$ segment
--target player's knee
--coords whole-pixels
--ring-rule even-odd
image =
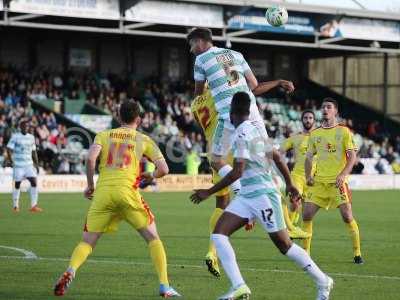
[[[347,212],[342,214],[342,218],[345,223],[351,223],[353,219],[353,217],[350,211],[349,213]]]
[[[286,240],[280,240],[277,244],[276,243],[277,247],[281,253],[281,254],[285,255],[288,251],[292,245],[292,243],[290,239]]]

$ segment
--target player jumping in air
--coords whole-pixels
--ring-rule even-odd
[[[259,94],[259,90],[263,87],[257,80],[246,61],[241,53],[230,49],[220,48],[213,46],[211,30],[204,28],[197,28],[188,33],[187,40],[190,46],[190,50],[196,57],[194,66],[195,96],[201,95],[204,91],[205,84],[208,83],[218,114],[218,119],[215,131],[212,140],[212,150],[211,164],[213,169],[217,171],[222,178],[231,171],[232,167],[226,163],[226,157],[231,148],[234,128],[230,121],[229,116],[230,106],[233,95],[237,92],[241,91],[247,93],[251,100],[249,119],[257,126],[265,139],[267,139],[268,135],[262,118],[259,112],[254,94]],[[292,92],[294,89],[293,83],[286,81],[274,81],[266,84],[278,84],[284,88],[287,92]],[[231,183],[231,190],[236,193],[240,190],[240,180]]]
[[[139,182],[138,178],[141,158],[145,156],[155,164],[156,169],[152,174],[146,173],[141,175],[150,182],[165,175],[169,172],[166,162],[157,145],[147,136],[135,130],[140,122],[139,113],[140,109],[136,101],[130,100],[122,103],[119,109],[119,115],[122,126],[116,129],[108,130],[97,134],[94,142],[89,151],[87,162],[87,187],[84,193],[85,197],[93,200],[88,212],[82,240],[73,251],[67,270],[60,277],[54,288],[55,295],[63,296],[73,280],[78,269],[92,252],[97,242],[103,233],[117,231],[119,221],[126,220],[144,239],[148,245],[151,258],[155,267],[160,282],[159,293],[163,298],[181,297],[169,284],[166,254],[162,243],[159,237],[153,215],[149,207],[144,201],[138,190]],[[93,179],[96,161],[100,157],[99,170],[99,177],[95,189]]]
[[[13,172],[14,188],[12,197],[13,203],[13,209],[17,214],[20,210],[19,208],[20,190],[21,182],[26,178],[30,183],[31,187],[30,190],[31,206],[30,211],[34,213],[43,211],[37,204],[38,202],[37,177],[38,173],[38,158],[36,150],[35,138],[32,134],[28,133],[28,122],[24,120],[20,122],[20,132],[13,134],[8,142],[7,147],[8,157],[13,166]]]
[[[362,264],[363,260],[361,256],[360,237],[359,229],[357,223],[353,217],[351,201],[351,193],[348,186],[347,179],[348,175],[350,174],[356,159],[356,147],[353,140],[353,136],[349,128],[339,125],[337,121],[338,107],[336,100],[329,98],[324,98],[321,109],[323,118],[322,126],[312,131],[309,138],[308,148],[305,163],[305,174],[308,186],[303,213],[303,230],[312,234],[312,220],[320,208],[328,209],[333,208],[339,208],[342,218],[346,225],[350,234],[353,244],[354,264]],[[304,248],[310,254],[311,237],[304,240]],[[316,162],[316,167],[315,174],[312,173],[314,159]]]
[[[328,299],[333,285],[333,280],[321,271],[305,251],[290,240],[283,218],[280,195],[273,181],[270,168],[270,157],[274,161],[285,180],[288,193],[293,201],[299,201],[299,193],[292,183],[288,169],[281,156],[264,137],[259,128],[249,120],[251,105],[250,96],[245,92],[238,92],[233,97],[230,112],[230,117],[235,128],[232,150],[234,159],[233,169],[220,181],[209,189],[198,190],[191,196],[191,200],[197,204],[216,192],[228,186],[239,178],[242,186],[240,191],[226,209],[218,221],[212,236],[219,258],[225,271],[231,282],[231,287],[230,291],[217,299],[222,300],[249,299],[251,293],[240,272],[233,249],[229,241],[229,236],[242,227],[250,220],[256,219],[265,229],[280,252],[295,262],[313,278],[318,288],[317,300]]]

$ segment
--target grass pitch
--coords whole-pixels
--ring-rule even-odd
[[[370,191],[366,192],[354,192],[353,199],[354,214],[360,226],[363,256],[366,263],[360,267],[352,264],[352,252],[350,239],[338,211],[320,212],[314,222],[314,237],[312,245],[312,256],[324,271],[328,272],[336,282],[331,299],[386,299],[400,299],[400,226],[399,191]],[[21,213],[15,215],[11,209],[11,195],[0,194],[0,246],[12,247],[32,251],[39,259],[20,259],[25,255],[12,249],[0,247],[0,300],[24,299],[35,300],[54,299],[52,288],[57,278],[66,268],[70,254],[80,239],[85,216],[89,203],[79,194],[40,194],[40,205],[45,211],[41,214],[28,213],[29,200],[25,193],[22,197]],[[199,206],[190,204],[188,193],[150,193],[144,195],[156,216],[159,231],[167,251],[171,284],[189,300],[204,300],[215,299],[227,290],[229,286],[226,276],[216,280],[206,270],[203,261],[208,245],[208,220],[215,203],[211,198]],[[145,242],[126,224],[122,224],[118,233],[104,236],[87,262],[82,266],[64,299],[85,300],[159,299],[157,278],[153,269]],[[259,226],[252,232],[239,231],[233,236],[232,240],[243,275],[252,291],[252,299],[296,299],[300,300],[315,299],[316,292],[313,282],[293,263],[278,253]]]

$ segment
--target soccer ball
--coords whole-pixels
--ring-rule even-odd
[[[279,6],[273,6],[269,8],[268,8],[266,12],[266,18],[269,24],[275,27],[278,27],[287,23],[288,19],[288,13],[285,7]]]

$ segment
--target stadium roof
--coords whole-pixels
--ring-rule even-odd
[[[288,10],[311,13],[329,14],[336,15],[344,15],[358,17],[394,20],[400,20],[400,1],[392,0],[336,0],[332,1],[322,0],[252,0],[237,0],[233,1],[229,0],[179,0],[177,1],[185,2],[204,3],[220,5],[251,6],[263,8],[267,8],[274,4],[279,4],[285,6]]]
[[[64,9],[57,6],[56,0],[50,4],[40,1],[34,1],[36,8],[30,0],[12,0],[4,8],[0,7],[0,25],[8,26],[116,34],[162,37],[184,39],[189,29],[194,26],[212,27],[215,40],[225,42],[227,46],[233,43],[267,45],[277,47],[308,48],[318,50],[329,50],[333,53],[340,51],[350,52],[389,53],[400,54],[400,14],[400,1],[380,0],[381,7],[397,9],[398,13],[373,10],[372,0],[337,0],[333,1],[311,0],[295,0],[279,1],[257,0],[176,0],[177,1],[96,0],[94,7],[88,7],[86,13],[80,7]],[[274,28],[266,23],[264,16],[265,8],[277,3],[283,3],[289,10],[289,28]],[[327,24],[331,22],[343,22],[342,33],[331,35],[322,33],[322,21]],[[328,2],[343,6],[339,8],[328,5]],[[192,23],[197,17],[199,24]]]

